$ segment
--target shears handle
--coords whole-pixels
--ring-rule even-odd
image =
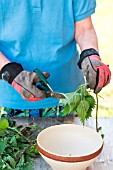
[[[41,80],[36,86],[40,89],[46,92],[48,98],[49,96],[50,98],[50,90],[47,85],[48,83],[47,79],[45,77],[41,71],[37,68],[33,71],[39,76],[39,77]]]
[[[39,77],[41,80],[45,85],[49,83],[48,82],[47,80],[41,71],[40,71],[37,67],[34,71]]]

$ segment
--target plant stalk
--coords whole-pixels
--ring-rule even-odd
[[[15,128],[8,127],[8,129],[13,130],[16,132],[26,140],[27,142],[32,143],[32,141],[31,141],[27,138],[19,131]]]
[[[96,103],[97,101],[96,108],[96,131],[99,132],[98,127],[98,94],[96,94]]]

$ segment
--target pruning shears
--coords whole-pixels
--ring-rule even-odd
[[[45,91],[48,98],[49,97],[53,97],[58,99],[59,100],[64,98],[68,98],[67,97],[64,93],[54,92],[50,86],[47,80],[41,71],[37,68],[33,71],[39,76],[40,80],[41,78],[40,84],[39,82],[36,86],[40,89]]]

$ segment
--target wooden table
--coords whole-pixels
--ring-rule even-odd
[[[89,168],[88,166],[87,170],[113,170],[113,117],[111,118],[99,118],[98,121],[100,127],[101,125],[102,129],[102,130],[105,136],[104,139],[104,146],[103,150],[101,154],[98,158],[95,163],[93,163]],[[47,127],[57,124],[65,123],[80,124],[79,118],[75,117],[76,118],[45,118],[47,119],[41,118],[35,118],[34,120],[34,124],[38,124],[37,125],[44,128]],[[32,170],[52,170],[50,166],[44,161],[42,157],[40,157],[36,159],[34,163],[34,169]],[[92,128],[95,128],[95,118],[90,118],[87,123],[84,125]],[[32,120],[27,118],[28,119],[21,119],[18,121],[17,122],[21,124],[27,124],[31,123]]]

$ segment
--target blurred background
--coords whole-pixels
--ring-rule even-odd
[[[102,61],[106,64],[108,64],[110,68],[112,73],[113,73],[113,0],[96,0],[97,2],[97,6],[95,14],[92,15],[92,18],[95,29],[98,37],[99,49],[100,55],[102,59]],[[99,110],[98,112],[99,116],[107,117],[108,116],[113,116],[113,74],[111,78],[111,83],[104,88],[99,94],[102,97],[99,97]]]

